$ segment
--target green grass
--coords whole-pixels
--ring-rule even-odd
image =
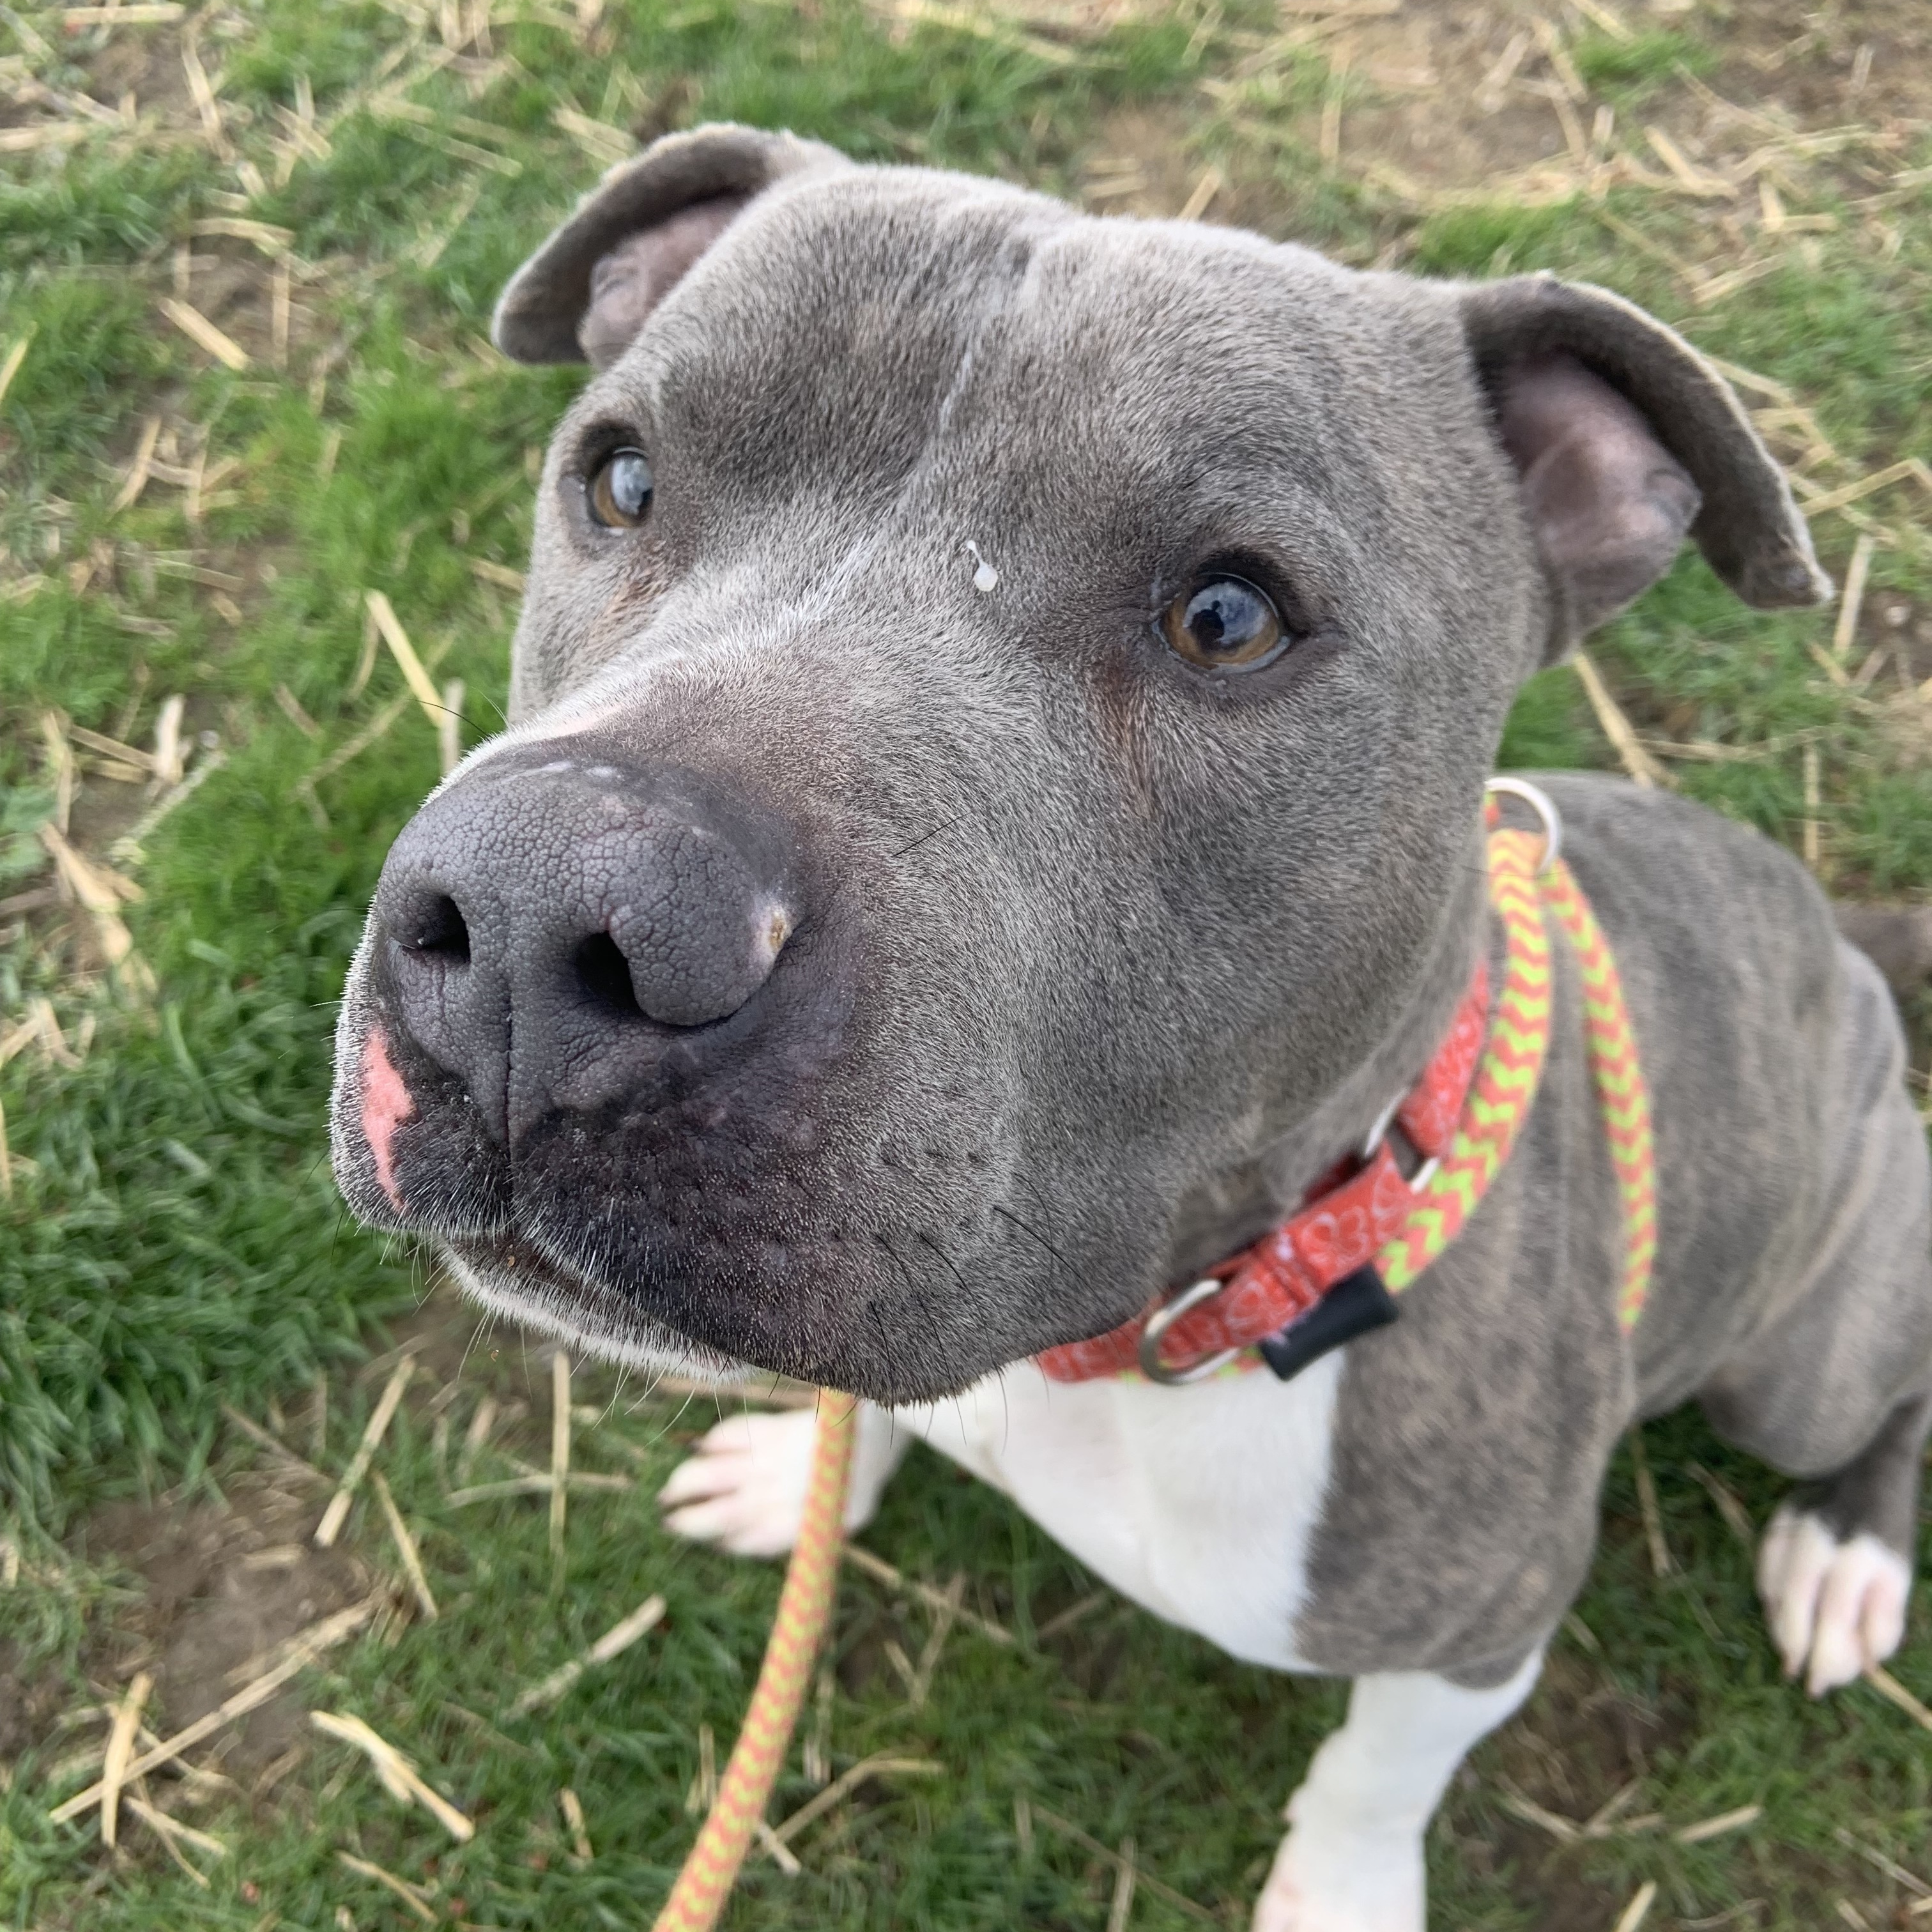
[[[382,855],[438,770],[434,734],[412,705],[376,745],[320,784],[318,823],[295,785],[404,688],[380,654],[359,688],[365,592],[391,598],[438,678],[460,676],[470,742],[493,728],[503,700],[512,600],[471,567],[520,566],[528,543],[529,466],[580,377],[505,366],[479,345],[497,288],[597,166],[554,120],[736,117],[830,140],[860,156],[968,166],[1066,190],[1116,106],[1154,101],[1176,144],[1214,157],[1291,233],[1365,262],[1392,245],[1410,266],[1442,274],[1540,268],[1598,280],[1647,302],[1711,352],[1789,386],[1846,460],[1826,485],[1932,445],[1932,191],[1888,206],[1894,252],[1870,227],[1853,178],[1822,172],[1806,205],[1839,226],[1805,236],[1773,274],[1700,308],[1656,250],[1709,258],[1712,230],[1697,206],[1620,187],[1604,206],[1468,202],[1421,210],[1322,170],[1306,128],[1329,84],[1318,58],[1300,53],[1273,77],[1243,80],[1264,10],[1178,10],[1118,28],[1066,58],[1000,26],[884,30],[856,2],[616,7],[588,46],[550,18],[495,28],[505,57],[472,86],[446,69],[410,86],[425,128],[352,111],[330,124],[372,69],[404,45],[406,9],[279,0],[210,16],[202,52],[266,191],[237,207],[238,178],[202,145],[8,156],[0,180],[0,346],[32,335],[0,407],[0,898],[39,884],[52,804],[41,716],[146,743],[171,692],[226,760],[128,861],[145,897],[128,910],[154,992],[77,972],[57,924],[71,915],[0,918],[0,1039],[46,998],[71,1047],[92,1029],[77,1067],[28,1048],[0,1069],[14,1191],[0,1203],[0,1527],[25,1559],[22,1581],[0,1596],[0,1693],[32,1683],[65,1703],[113,1683],[148,1586],[124,1564],[88,1552],[104,1500],[254,1508],[253,1452],[221,1430],[226,1401],[256,1415],[322,1371],[334,1392],[328,1441],[315,1452],[332,1471],[351,1450],[373,1393],[352,1365],[423,1291],[410,1253],[347,1225],[322,1152],[333,1004]],[[92,1828],[50,1826],[47,1768],[73,1734],[34,1738],[0,1778],[0,1921],[20,1928],[357,1926],[402,1922],[387,1896],[336,1861],[340,1849],[428,1884],[470,1923],[626,1927],[649,1919],[691,1833],[698,1726],[728,1742],[777,1589],[775,1572],[670,1544],[647,1500],[701,1414],[620,1405],[583,1442],[590,1466],[640,1469],[637,1496],[584,1496],[554,1574],[539,1502],[450,1507],[426,1409],[412,1403],[382,1465],[422,1548],[446,1614],[350,1646],[304,1682],[304,1704],[357,1712],[415,1755],[479,1820],[470,1846],[384,1798],[346,1748],[320,1741],[271,1800],[198,1809],[233,1850],[201,1892],[132,1837],[133,1855],[105,1863]],[[735,1927],[1088,1927],[1103,1924],[1112,1874],[1044,1824],[1018,1836],[1014,1803],[1052,1809],[1109,1844],[1131,1835],[1149,1870],[1240,1923],[1280,1831],[1278,1809],[1341,1703],[1339,1688],[1249,1670],[1112,1598],[1046,1644],[1033,1634],[1094,1586],[992,1493],[916,1456],[867,1540],[911,1574],[973,1579],[969,1599],[1014,1629],[1010,1650],[965,1633],[949,1645],[930,1702],[908,1709],[886,1639],[916,1656],[926,1613],[849,1576],[843,1586],[833,1742],[838,1766],[876,1749],[932,1757],[943,1775],[878,1785],[806,1844],[806,1875],[754,1863],[728,1922]],[[1480,1752],[1432,1851],[1442,1925],[1608,1927],[1637,1884],[1662,1888],[1653,1924],[1708,1917],[1759,1898],[1766,1928],[1828,1923],[1840,1895],[1874,1923],[1884,1883],[1834,1835],[1842,1828],[1916,1866],[1928,1818],[1927,1737],[1864,1688],[1813,1706],[1780,1682],[1754,1607],[1748,1562],[1690,1471],[1715,1472],[1761,1520],[1780,1486],[1686,1418],[1647,1431],[1664,1524],[1679,1569],[1652,1576],[1627,1462],[1612,1471],[1604,1552],[1548,1684],[1520,1725]],[[1840,890],[1922,895],[1932,887],[1932,762],[1894,708],[1836,690],[1810,656],[1829,613],[1766,616],[1737,607],[1694,556],[1592,649],[1646,736],[1717,741],[1746,756],[1674,766],[1683,788],[1796,844],[1805,816],[1802,747],[1817,750],[1824,849]],[[290,230],[300,274],[286,370],[268,356],[265,309],[233,320],[254,364],[240,373],[210,359],[157,316],[172,254],[212,215]],[[1644,1766],[1643,1804],[1676,1826],[1752,1802],[1767,1808],[1751,1829],[1696,1847],[1654,1832],[1564,1850],[1502,1808],[1504,1780],[1582,1816]],[[238,459],[191,526],[178,488],[154,484],[131,509],[111,508],[151,412],[206,426],[209,462]],[[1717,44],[1691,29],[1575,49],[1584,79],[1619,110],[1662,100]],[[1615,762],[1567,668],[1533,680],[1502,751],[1514,766]],[[670,1612],[660,1630],[544,1717],[499,1714],[649,1591]],[[1895,494],[1870,501],[1897,538],[1880,551],[1868,610],[1932,614],[1928,506]],[[0,14],[0,56],[18,50],[46,86],[84,86],[95,41],[32,15],[44,56]],[[74,836],[98,857],[146,802],[132,788],[86,776]],[[278,112],[310,88],[331,146],[277,183]],[[582,1798],[597,1856],[579,1870],[562,1834],[556,1792]],[[1932,1690],[1932,1635],[1922,1607],[1897,1669]],[[468,1379],[528,1394],[502,1336]],[[378,1570],[394,1568],[366,1503],[350,1544]],[[1820,520],[1828,566],[1841,574],[1854,532]],[[508,1446],[541,1460],[545,1400]],[[1144,1891],[1136,1926],[1186,1923]],[[808,1795],[796,1756],[774,1815]],[[248,264],[245,242],[203,239],[197,249]],[[452,1716],[451,1704],[500,1723],[510,1743]],[[1932,148],[1893,152],[1886,165],[1924,165]]]

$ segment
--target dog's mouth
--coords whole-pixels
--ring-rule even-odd
[[[638,1307],[632,1298],[540,1254],[526,1242],[512,1236],[501,1238],[444,1238],[441,1245],[452,1273],[466,1294],[489,1312],[536,1329],[612,1362],[650,1374],[675,1372],[719,1383],[738,1381],[755,1372],[752,1364],[694,1340]]]

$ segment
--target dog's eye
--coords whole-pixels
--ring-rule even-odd
[[[607,456],[590,479],[587,499],[595,521],[608,528],[631,528],[640,524],[648,509],[652,492],[652,477],[650,464],[642,452],[634,448],[622,448]]]
[[[1208,669],[1248,668],[1273,656],[1281,646],[1284,627],[1273,603],[1262,591],[1240,578],[1222,576],[1208,580],[1168,605],[1161,620],[1161,632],[1171,649],[1191,663]]]

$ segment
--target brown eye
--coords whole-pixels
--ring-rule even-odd
[[[652,492],[652,477],[650,464],[642,452],[632,447],[616,449],[604,460],[589,482],[588,501],[593,520],[606,528],[632,528],[641,524],[648,509]]]
[[[1190,662],[1208,669],[1244,668],[1252,666],[1274,654],[1282,640],[1282,626],[1274,606],[1263,592],[1238,578],[1223,577],[1210,579],[1168,607],[1161,620],[1161,631],[1169,647]]]

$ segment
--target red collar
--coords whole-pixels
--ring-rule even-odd
[[[1479,961],[1448,1032],[1416,1084],[1377,1126],[1366,1145],[1316,1184],[1295,1214],[1182,1291],[1165,1292],[1130,1321],[1096,1338],[1048,1348],[1034,1359],[1051,1381],[1075,1383],[1145,1369],[1164,1382],[1198,1379],[1255,1347],[1284,1379],[1328,1348],[1394,1316],[1394,1306],[1371,1263],[1402,1226],[1455,1131],[1488,1028],[1487,964]],[[1405,1179],[1386,1136],[1392,1120],[1425,1162],[1412,1178]]]

